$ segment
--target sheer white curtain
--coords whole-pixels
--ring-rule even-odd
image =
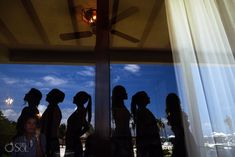
[[[171,43],[176,70],[176,76],[183,107],[187,114],[189,119],[191,132],[198,146],[191,147],[191,138],[187,135],[187,143],[190,157],[193,156],[197,157],[201,156],[216,157],[235,157],[235,68],[235,63],[233,51],[235,44],[235,0],[165,0]],[[197,148],[199,154],[191,153]]]

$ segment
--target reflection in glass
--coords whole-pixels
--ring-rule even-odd
[[[46,97],[47,93],[54,88],[58,88],[65,93],[65,97],[63,102],[58,105],[62,113],[61,122],[58,129],[58,133],[60,148],[60,154],[62,157],[65,152],[65,140],[67,120],[70,115],[76,110],[76,106],[74,106],[73,102],[73,98],[75,94],[79,91],[85,91],[91,95],[91,99],[94,100],[94,82],[95,70],[93,66],[79,66],[57,65],[40,65],[6,64],[1,64],[0,67],[0,99],[2,103],[0,103],[0,126],[1,124],[0,134],[2,138],[0,143],[1,153],[4,149],[5,144],[9,143],[14,135],[16,135],[16,122],[23,108],[26,107],[25,104],[24,98],[28,100],[29,96],[26,94],[32,88],[36,88],[42,92],[42,98],[40,102],[38,102],[37,111],[42,116],[45,111],[47,107]],[[87,135],[93,133],[94,121],[94,108],[93,106],[89,118],[90,125],[88,130]],[[87,136],[82,136],[81,138],[82,144],[86,144],[85,143]]]

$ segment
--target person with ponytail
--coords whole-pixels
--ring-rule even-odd
[[[142,91],[140,91],[135,94],[132,98],[131,107],[131,109],[136,127],[136,141],[137,153],[137,157],[163,157],[163,154],[159,132],[159,128],[158,128],[156,119],[152,112],[148,109],[147,110],[147,106],[150,102],[150,99],[146,92]]]
[[[92,115],[92,103],[91,96],[87,93],[83,91],[80,91],[74,96],[73,103],[76,104],[77,108],[75,112],[68,118],[67,123],[66,142],[66,152],[65,156],[82,157],[83,155],[83,151],[82,144],[80,138],[82,136],[88,131],[91,121]],[[87,107],[85,107],[85,105],[87,102]],[[86,118],[87,116],[87,120]]]
[[[113,142],[112,149],[112,153],[113,157],[133,157],[133,150],[132,137],[130,129],[130,121],[131,115],[124,103],[124,99],[125,101],[128,97],[126,91],[124,87],[120,85],[113,87],[112,96],[112,116],[115,124],[115,128],[112,139],[112,144]]]
[[[63,92],[58,89],[52,89],[47,95],[46,100],[49,104],[46,109],[41,118],[41,133],[42,133],[46,136],[46,140],[47,144],[46,151],[47,157],[60,156],[59,138],[58,135],[60,123],[62,118],[62,114],[58,104],[64,101],[65,95]]]
[[[25,107],[24,107],[17,121],[17,127],[16,125],[17,133],[16,137],[19,136],[23,135],[24,125],[25,118],[30,116],[35,117],[39,117],[39,113],[38,106],[40,102],[42,97],[42,93],[37,89],[33,88],[31,88],[29,92],[27,94],[26,93],[24,98],[25,104],[29,105]]]

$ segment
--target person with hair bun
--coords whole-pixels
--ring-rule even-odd
[[[73,112],[71,116],[68,118],[67,123],[66,142],[66,152],[65,156],[82,157],[83,155],[83,149],[80,137],[84,135],[88,130],[91,122],[92,114],[92,101],[91,96],[87,93],[83,91],[80,91],[75,95],[73,99],[73,103],[76,104],[77,108],[75,112]],[[85,104],[87,103],[87,105],[85,108]],[[87,120],[86,118],[87,116]]]
[[[63,92],[58,89],[52,89],[47,95],[46,100],[49,104],[47,108],[43,114],[41,118],[41,133],[42,133],[46,136],[47,146],[46,150],[47,154],[47,157],[58,156],[60,155],[60,149],[59,145],[58,132],[60,124],[62,117],[61,111],[58,105],[59,103],[63,102],[65,95]]]
[[[163,153],[161,143],[159,132],[159,128],[158,128],[156,119],[152,112],[146,107],[150,102],[150,99],[146,92],[142,91],[140,91],[135,94],[132,98],[131,107],[132,112],[136,126],[136,141],[137,153],[137,157],[163,157]]]
[[[24,127],[23,122],[24,122],[26,117],[32,116],[39,117],[39,113],[38,106],[40,103],[42,97],[42,93],[37,89],[33,88],[31,88],[29,92],[25,94],[24,100],[25,102],[28,106],[24,107],[17,121],[17,127],[16,125],[17,133],[16,137],[19,136],[21,136],[23,133]]]

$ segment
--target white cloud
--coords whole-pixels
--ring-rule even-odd
[[[45,92],[47,92],[51,90],[50,88],[43,88],[45,87],[41,88],[38,90]]]
[[[77,72],[78,75],[85,76],[91,76],[89,77],[95,76],[95,69],[92,67],[85,67],[84,70]]]
[[[48,107],[45,105],[41,105],[41,103],[38,107],[38,108],[40,115],[42,115],[46,109]]]
[[[229,135],[230,134],[226,134],[221,132],[213,132],[212,135],[212,137],[225,137]]]
[[[30,79],[25,79],[13,78],[9,77],[6,77],[2,78],[2,79],[5,84],[12,85],[14,84],[23,85],[37,86],[39,87],[43,86],[43,83],[41,82]]]
[[[86,82],[85,83],[85,87],[90,88],[95,86],[95,82],[93,81],[88,81]]]
[[[5,77],[1,79],[3,80],[5,84],[7,84],[11,85],[19,82],[20,81],[14,78]]]
[[[17,121],[18,117],[19,117],[20,113],[17,112],[12,109],[4,109],[6,110],[2,110],[3,115],[8,119],[12,121]]]
[[[48,75],[48,76],[43,77],[43,79],[48,85],[53,86],[57,86],[62,85],[67,83],[67,81],[63,79],[58,78],[53,76]]]
[[[120,78],[120,76],[118,75],[114,78],[113,82],[115,83],[119,82]]]
[[[38,81],[28,79],[24,79],[22,82],[26,84],[33,85],[31,86],[36,86],[40,87],[43,86],[43,83]]]
[[[138,73],[140,70],[140,66],[135,64],[127,64],[124,66],[124,70],[125,70],[132,73]]]

